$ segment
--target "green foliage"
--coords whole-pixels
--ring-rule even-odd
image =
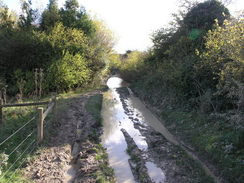
[[[178,135],[181,135],[200,152],[218,166],[220,171],[227,181],[232,182],[241,182],[243,178],[242,163],[243,156],[244,98],[244,63],[243,56],[244,38],[243,40],[244,28],[243,19],[231,19],[228,11],[219,1],[213,0],[209,0],[201,3],[197,3],[189,8],[187,12],[176,16],[176,20],[170,27],[161,29],[153,34],[153,48],[141,57],[132,56],[130,52],[120,57],[120,64],[113,62],[112,67],[118,67],[122,73],[122,76],[132,83],[131,87],[135,93],[155,107],[162,113],[168,127]],[[113,59],[118,60],[115,55]]]
[[[27,0],[25,1],[26,0],[22,1],[22,6],[21,4],[22,12],[22,13],[19,18],[19,24],[20,28],[25,29],[23,30],[27,30],[33,28],[33,24],[34,22],[37,18],[37,10],[35,10],[31,7],[32,3],[32,0]]]
[[[200,56],[203,60],[198,66],[199,70],[206,70],[214,75],[217,79],[216,85],[217,89],[216,95],[222,97],[225,101],[225,105],[232,105],[240,107],[239,108],[243,108],[243,103],[244,103],[242,94],[240,94],[243,89],[244,81],[244,59],[243,54],[244,40],[243,36],[244,32],[244,25],[243,20],[225,20],[223,26],[220,26],[216,20],[215,29],[211,31],[209,31],[206,37],[206,48]],[[210,79],[215,79],[214,77]]]
[[[79,11],[79,5],[77,0],[67,0],[65,3],[64,8],[61,8],[60,12],[61,20],[64,26],[72,28],[75,28],[83,30],[86,35],[90,37],[92,37],[96,31],[95,27],[92,20],[89,17],[86,12],[84,8],[81,7]]]
[[[6,72],[13,72],[15,69],[30,70],[33,68],[42,66],[48,62],[49,55],[47,55],[46,51],[51,48],[49,47],[51,46],[39,39],[36,32],[30,31],[20,31],[14,30],[10,32],[1,32],[0,30],[0,44],[5,46],[0,47],[1,62],[1,66],[3,67]]]
[[[10,12],[7,6],[3,5],[0,1],[0,28],[4,30],[8,30],[12,29],[15,25],[15,23],[17,20],[17,16],[14,12]]]
[[[31,1],[22,1],[22,13],[17,21],[14,14],[9,12],[6,6],[1,4],[0,11],[0,64],[1,76],[9,87],[8,92],[9,95],[15,95],[20,91],[17,86],[19,82],[16,78],[14,73],[21,71],[21,76],[23,88],[23,95],[28,95],[34,93],[33,80],[34,75],[33,73],[35,68],[42,68],[44,71],[44,92],[48,92],[52,90],[59,90],[66,91],[77,87],[84,86],[90,82],[101,82],[101,77],[105,75],[105,66],[113,45],[113,38],[111,33],[101,21],[96,20],[92,20],[83,7],[79,8],[79,3],[75,0],[67,0],[63,8],[59,9],[56,0],[50,0],[48,5],[42,14],[40,26],[36,20],[38,10],[34,10],[31,6]]]
[[[197,3],[189,8],[187,13],[181,15],[183,19],[175,22],[171,27],[161,29],[153,34],[153,48],[148,52],[146,57],[142,58],[137,58],[137,62],[130,61],[130,65],[126,62],[122,64],[121,72],[130,79],[135,79],[131,74],[136,75],[137,71],[145,73],[141,78],[145,83],[145,89],[151,88],[152,95],[158,99],[159,103],[164,100],[165,96],[177,97],[178,101],[187,100],[189,105],[202,108],[205,112],[219,109],[225,103],[219,104],[219,96],[215,95],[217,91],[220,91],[220,82],[223,77],[223,72],[235,74],[240,79],[236,82],[241,83],[240,78],[243,78],[243,70],[240,61],[240,50],[243,45],[241,36],[241,27],[244,25],[238,25],[239,29],[239,33],[234,33],[233,29],[227,33],[227,28],[221,32],[215,33],[222,24],[225,28],[227,22],[223,20],[229,16],[229,11],[218,1],[210,0],[202,3]],[[227,54],[232,54],[231,61],[223,67],[223,63],[216,62],[212,62],[212,58],[203,59],[204,55],[200,57],[196,50],[205,51],[210,50],[204,54],[213,56],[220,55],[226,63],[227,56],[223,54],[225,49]],[[227,42],[231,40],[234,42],[230,46]],[[218,49],[214,47],[214,43],[219,44]],[[219,22],[218,26],[215,25],[215,19]],[[162,92],[157,92],[159,86]],[[230,76],[231,78],[236,80],[234,77]],[[136,77],[139,81],[140,77]],[[218,39],[218,34],[221,35]],[[229,36],[224,34],[231,34]],[[241,88],[243,86],[239,84]],[[175,103],[179,104],[180,102]]]
[[[56,23],[60,21],[60,17],[59,13],[58,8],[57,0],[49,0],[49,4],[47,8],[47,10],[46,8],[42,14],[41,26],[42,30],[49,30],[53,28]]]
[[[229,11],[220,1],[216,0],[208,0],[202,3],[199,3],[192,7],[189,12],[185,15],[183,20],[184,26],[189,30],[198,28],[197,29],[207,30],[211,29],[215,19],[218,19],[221,25],[225,19],[230,15]]]
[[[119,69],[121,73],[123,78],[126,80],[131,80],[135,79],[141,74],[143,67],[143,58],[146,55],[141,52],[137,51],[126,51],[128,52],[122,55],[116,54],[115,53],[111,54],[110,58],[109,59],[110,61],[109,66],[110,64],[110,68],[111,72],[113,70]]]
[[[49,40],[48,41],[54,49],[57,55],[64,55],[62,54],[68,51],[73,54],[75,54],[79,53],[83,55],[88,54],[88,41],[82,30],[76,29],[67,28],[60,23],[59,23],[55,25],[55,26],[49,34],[47,35],[45,33],[41,36],[44,36],[44,40],[45,39]],[[45,38],[46,35],[47,37]]]
[[[89,45],[90,45],[90,51],[92,58],[91,58],[93,62],[90,64],[92,64],[94,69],[98,71],[102,69],[107,63],[109,59],[110,55],[111,52],[114,45],[114,40],[112,32],[109,30],[103,22],[96,20],[94,20],[93,24],[94,24],[96,31],[96,32],[92,38]]]
[[[73,55],[68,52],[66,52],[63,56],[63,57],[59,59],[54,61],[47,70],[47,79],[46,83],[48,88],[52,90],[68,90],[68,89],[80,87],[85,85],[89,82],[90,78],[90,71],[88,67],[87,66],[87,62],[81,55],[77,54]]]

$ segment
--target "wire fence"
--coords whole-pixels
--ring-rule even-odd
[[[4,143],[10,139],[20,131],[26,126],[33,121],[36,117],[35,115],[32,119],[31,119],[17,130],[3,141],[0,143],[0,146],[4,144]]]
[[[0,176],[0,182],[6,182],[7,179],[8,183],[14,175],[16,173],[17,169],[21,167],[25,161],[26,157],[31,153],[27,151],[30,149],[35,149],[31,146],[37,142],[36,135],[37,129],[36,127],[32,127],[35,122],[37,118],[36,115],[35,116],[25,123],[6,138],[0,143],[0,153],[2,153],[6,158],[5,160],[0,158],[0,171],[4,171],[3,172]],[[26,133],[24,132],[32,130],[28,133],[25,135]]]
[[[19,169],[21,167],[23,167],[21,166],[25,163],[26,159],[27,158],[23,158],[23,159],[20,164],[11,175],[8,180],[7,183],[11,181],[13,177]],[[28,154],[31,154],[37,146],[37,142],[36,144],[35,142],[32,148],[29,152]]]
[[[26,161],[27,157],[37,148],[38,144],[42,141],[43,137],[43,127],[44,129],[47,123],[43,124],[45,118],[48,114],[56,105],[56,96],[54,101],[53,99],[47,106],[45,113],[45,117],[42,117],[44,113],[38,114],[33,115],[29,121],[23,122],[26,120],[22,120],[20,124],[19,121],[15,121],[12,126],[8,127],[8,124],[3,126],[0,125],[0,133],[1,131],[0,138],[0,183],[5,182],[12,182],[15,176],[19,169],[23,166]],[[40,139],[40,135],[42,132],[42,139]],[[3,137],[4,134],[7,137]],[[42,109],[43,112],[43,108]]]

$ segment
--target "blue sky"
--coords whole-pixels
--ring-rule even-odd
[[[150,37],[152,32],[162,27],[168,23],[171,19],[171,14],[176,12],[180,0],[78,0],[80,4],[84,6],[91,15],[103,20],[114,33],[118,41],[114,49],[121,53],[129,49],[132,50],[145,50],[152,45]],[[232,3],[228,7],[232,13],[239,10],[244,9],[244,0],[232,0]],[[18,12],[20,11],[20,0],[2,0],[9,8]],[[39,9],[44,9],[48,3],[48,0],[33,0],[33,6]],[[59,0],[59,6],[62,6],[65,0]]]

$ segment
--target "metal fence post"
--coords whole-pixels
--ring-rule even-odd
[[[38,143],[41,143],[43,140],[43,109],[44,108],[40,107],[36,110],[38,110],[38,114],[37,129],[38,129],[37,138]]]

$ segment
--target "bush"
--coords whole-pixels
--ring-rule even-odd
[[[60,91],[68,90],[72,88],[84,86],[86,84],[90,81],[90,70],[87,66],[87,61],[79,54],[77,54],[73,55],[68,52],[66,52],[64,56],[62,58],[55,61],[50,66],[47,71],[47,76],[46,87],[47,87],[51,90],[62,90]]]

